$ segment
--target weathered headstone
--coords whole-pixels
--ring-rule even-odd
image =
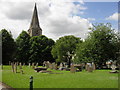
[[[33,62],[32,65],[32,69],[36,68],[35,67]]]
[[[36,63],[36,67],[38,67],[38,63]]]
[[[45,60],[43,63],[43,67],[45,67],[47,62]]]
[[[23,69],[20,69],[20,73],[23,74]]]
[[[25,63],[23,63],[23,66],[25,66]]]
[[[19,62],[17,62],[16,64],[18,67],[19,63]]]
[[[57,70],[57,64],[53,63],[52,62],[53,69],[56,70]]]
[[[117,68],[116,63],[116,61],[114,61],[111,66],[112,71],[109,72],[112,73],[120,73],[115,69]]]
[[[68,68],[68,65],[65,65],[66,68]]]
[[[94,63],[92,63],[93,70],[96,70],[96,67]]]
[[[23,74],[22,63],[19,63],[20,71],[21,74]]]
[[[76,71],[76,69],[72,63],[70,71],[71,73],[75,73]]]
[[[12,61],[11,65],[12,69],[12,72],[14,72],[14,63]]]
[[[19,66],[19,68],[22,69],[22,63],[20,61]]]
[[[48,68],[49,68],[49,63],[46,63],[45,67]]]
[[[61,64],[60,62],[59,70],[62,70],[63,66],[62,62]]]
[[[88,72],[93,72],[93,67],[89,66],[88,68]]]
[[[31,64],[29,62],[29,67],[31,67]]]
[[[63,67],[63,63],[60,63],[60,67]]]
[[[9,65],[11,65],[11,61],[9,61]]]
[[[88,71],[88,69],[89,65],[87,63],[85,66],[85,70]]]
[[[16,74],[17,72],[17,65],[15,61],[14,68]]]
[[[53,69],[53,66],[50,62],[49,64],[49,68],[52,69]]]
[[[55,66],[55,70],[59,69],[58,68],[57,63]]]

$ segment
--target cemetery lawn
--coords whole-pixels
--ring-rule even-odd
[[[40,73],[35,72],[35,71],[27,66],[23,66],[23,70],[24,74],[19,73],[20,71],[18,68],[18,73],[13,73],[11,67],[12,66],[3,66],[3,69],[0,73],[2,72],[2,81],[0,78],[0,82],[1,81],[6,84],[14,88],[29,88],[29,79],[32,74],[34,81],[33,85],[35,89],[36,88],[118,88],[118,74],[112,74],[108,72],[111,70],[97,70],[91,73],[90,72],[82,71],[82,72],[70,73],[70,71],[62,71],[50,70],[52,71],[56,73],[57,74]]]

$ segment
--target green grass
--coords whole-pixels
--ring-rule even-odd
[[[24,74],[18,73],[13,73],[11,67],[12,66],[4,66],[2,72],[2,82],[6,83],[8,85],[14,88],[29,88],[29,79],[31,75],[33,76],[34,80],[34,85],[33,83],[34,88],[118,88],[118,74],[110,74],[109,71],[111,70],[97,70],[91,73],[85,71],[73,73],[70,73],[70,71],[60,71],[52,70],[53,72],[62,73],[60,74],[54,74],[42,73],[38,73],[36,72],[32,69],[27,66],[24,66],[23,68]],[[19,68],[18,71],[19,73]]]

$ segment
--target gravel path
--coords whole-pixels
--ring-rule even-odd
[[[8,86],[5,84],[1,82],[0,83],[0,90],[2,90],[2,89],[5,90],[16,90],[14,89],[9,86]],[[3,88],[4,88],[5,89],[3,89]]]

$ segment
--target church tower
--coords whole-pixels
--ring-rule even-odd
[[[39,25],[39,20],[37,11],[36,2],[35,5],[33,14],[30,26],[28,32],[30,36],[37,36],[42,35],[42,30]]]

